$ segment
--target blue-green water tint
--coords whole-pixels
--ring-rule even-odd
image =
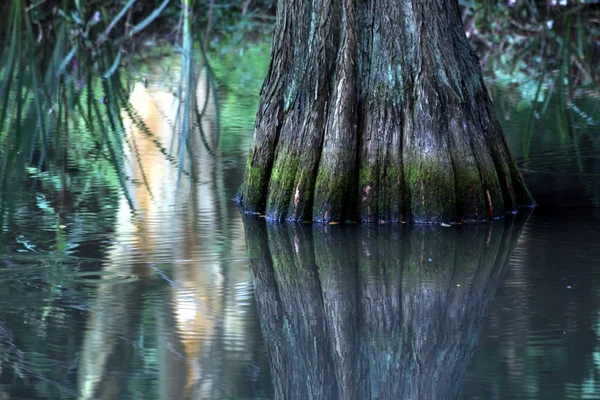
[[[462,398],[499,399],[519,398],[530,399],[600,399],[600,302],[600,125],[588,125],[583,118],[573,114],[569,132],[565,137],[557,130],[556,111],[551,104],[549,113],[543,116],[536,126],[529,159],[520,161],[521,170],[539,205],[524,227],[517,246],[488,313],[487,321],[481,334],[478,348],[463,379]],[[503,125],[514,153],[519,157],[523,142],[519,134],[524,115],[528,110],[501,112],[505,118]],[[597,98],[581,101],[589,112],[599,119]],[[496,97],[507,95],[497,92]]]
[[[600,135],[598,127],[573,114],[568,132],[558,132],[554,103],[537,123],[528,159],[523,159],[523,130],[529,118],[528,108],[515,106],[508,92],[493,92],[507,137],[539,206],[534,213],[488,225],[454,228],[433,228],[398,226],[312,226],[268,225],[259,220],[243,220],[232,200],[241,180],[257,97],[248,92],[250,72],[267,66],[250,50],[251,63],[238,58],[234,73],[227,76],[227,66],[214,66],[222,88],[223,158],[205,158],[199,185],[183,203],[168,195],[168,165],[150,153],[145,161],[154,202],[139,193],[140,211],[130,212],[117,186],[105,171],[77,170],[82,190],[63,192],[60,179],[47,175],[33,184],[33,174],[21,190],[2,194],[0,265],[0,399],[239,399],[243,398],[316,399],[433,399],[456,398],[507,399],[600,398],[600,203]],[[575,103],[591,115],[598,114],[594,101]],[[148,86],[160,93],[160,84]]]

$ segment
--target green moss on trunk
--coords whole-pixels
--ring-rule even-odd
[[[406,165],[406,173],[411,199],[411,220],[417,223],[431,223],[452,222],[456,222],[456,191],[454,177],[451,170],[444,168],[440,168],[440,163],[435,158],[427,161]]]
[[[470,48],[464,32],[456,0],[363,0],[313,1],[291,0],[279,3],[273,45],[272,63],[264,87],[245,179],[237,199],[246,213],[265,213],[269,220],[332,222],[358,221],[365,222],[463,223],[497,219],[521,206],[534,204],[507,146],[482,78],[478,59]]]
[[[265,171],[265,169],[257,166],[252,166],[250,160],[246,167],[246,172],[244,181],[241,186],[236,197],[240,203],[242,200],[248,210],[253,210],[248,213],[257,214],[266,207],[266,188],[267,188],[270,175],[270,171]]]
[[[330,223],[337,223],[355,221],[356,219],[354,196],[355,182],[353,174],[336,174],[325,169],[321,168],[318,173],[315,188],[315,197],[313,213],[313,220],[317,222]]]

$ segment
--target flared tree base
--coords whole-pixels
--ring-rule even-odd
[[[248,160],[245,178],[237,199],[245,213],[263,214],[270,220],[333,222],[355,221],[369,222],[460,223],[494,219],[533,203],[508,148],[481,75],[479,61],[467,43],[456,2],[416,0],[380,0],[374,7],[374,0],[323,0],[308,2],[294,0],[280,3],[274,35],[271,67],[262,91],[253,144]]]

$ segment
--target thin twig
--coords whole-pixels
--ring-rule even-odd
[[[207,48],[208,44],[209,37],[212,24],[213,13],[214,5],[214,0],[210,0],[209,7],[208,17],[205,35],[204,42],[204,48]]]

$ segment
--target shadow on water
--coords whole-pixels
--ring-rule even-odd
[[[520,216],[493,224],[447,229],[424,227],[407,228],[371,226],[334,227],[268,224],[258,220],[245,219],[245,232],[261,325],[268,351],[275,399],[452,399],[458,396],[460,379],[476,347],[488,306],[492,300],[526,217]]]

